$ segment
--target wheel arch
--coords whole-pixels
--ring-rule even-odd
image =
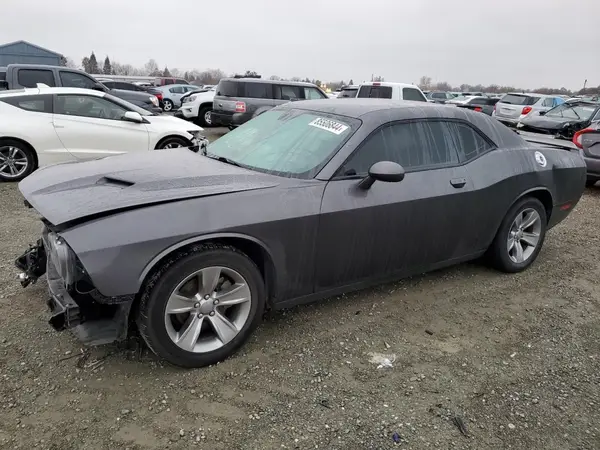
[[[30,149],[32,152],[34,160],[34,166],[33,170],[37,169],[39,165],[39,162],[37,152],[33,146],[27,141],[24,139],[18,137],[8,136],[1,136],[0,139],[0,143],[4,140],[9,140],[16,141],[21,143]]]
[[[140,287],[139,292],[142,292],[143,287],[154,272],[160,268],[163,262],[170,258],[174,254],[180,252],[189,247],[203,243],[214,242],[233,246],[248,256],[257,266],[265,282],[265,287],[267,295],[266,307],[270,308],[272,304],[273,299],[276,294],[276,272],[273,255],[265,244],[258,239],[247,235],[236,233],[217,233],[215,234],[205,235],[192,238],[182,241],[171,246],[161,252],[152,259],[146,266],[139,277],[138,282]]]
[[[189,147],[193,145],[191,141],[186,137],[180,134],[170,134],[166,136],[165,136],[159,140],[156,144],[154,148],[155,150],[159,148],[163,143],[170,139],[174,139],[174,138],[182,140],[187,142]]]

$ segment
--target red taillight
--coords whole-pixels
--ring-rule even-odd
[[[576,132],[572,140],[572,141],[577,147],[581,149],[583,148],[582,141],[582,135],[586,133],[595,131],[597,131],[591,128],[586,128]]]
[[[482,110],[482,108],[480,107],[476,107],[475,106],[474,111],[479,112],[483,111]]]
[[[246,111],[246,106],[244,102],[236,102],[235,107],[235,111],[241,113],[247,112]]]
[[[153,95],[158,98],[157,99],[162,101],[163,100],[163,96],[162,93],[157,93]]]
[[[530,113],[532,111],[532,107],[530,106],[525,106],[522,110],[522,115],[526,115]]]

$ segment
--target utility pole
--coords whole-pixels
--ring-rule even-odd
[[[583,87],[583,90],[587,89],[586,88],[587,83],[587,79],[585,79]]]

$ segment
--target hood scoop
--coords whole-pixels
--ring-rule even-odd
[[[105,176],[98,180],[99,181],[95,184],[102,185],[108,185],[116,187],[125,188],[132,186],[136,183],[133,182],[128,180],[118,178],[111,176]]]

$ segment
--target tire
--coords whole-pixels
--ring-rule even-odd
[[[202,107],[199,109],[198,120],[199,126],[203,127],[204,128],[209,128],[213,126],[211,121],[210,120],[210,113],[212,112],[212,108],[208,106],[204,106],[206,107]]]
[[[586,183],[585,186],[588,187],[593,187],[599,179],[594,177],[589,177],[586,179]]]
[[[139,331],[148,346],[156,355],[174,365],[189,368],[197,368],[215,364],[229,357],[243,345],[260,322],[265,308],[265,288],[263,279],[256,265],[243,253],[231,246],[216,244],[203,244],[191,248],[170,258],[154,274],[146,284],[142,295],[136,320]],[[230,306],[223,304],[229,301],[241,301],[225,294],[219,297],[222,292],[229,292],[234,284],[219,288],[220,280],[228,277],[232,273],[237,274],[247,287],[234,292],[242,299],[246,294],[250,300]],[[209,297],[194,296],[194,292],[200,293],[204,289],[198,281],[197,272],[203,270],[213,274],[218,267],[220,275],[207,277],[210,279],[218,279],[217,288]],[[223,317],[228,318],[230,324],[234,324],[235,334],[230,327],[225,327],[227,336],[224,340],[212,323],[224,323]],[[184,301],[171,302],[175,293],[186,296]],[[197,336],[183,331],[193,329],[192,325],[199,326]],[[166,312],[183,310],[182,304],[190,310],[182,313]],[[223,305],[217,306],[213,304],[220,297]],[[212,314],[207,310],[213,308]],[[228,280],[220,285],[225,286]],[[188,297],[192,298],[188,304]],[[242,315],[236,316],[240,311]]]
[[[16,182],[23,179],[33,172],[36,168],[36,159],[35,152],[32,147],[21,141],[10,139],[0,139],[0,181]]]
[[[512,273],[523,271],[535,261],[543,245],[547,227],[547,216],[543,204],[537,199],[533,197],[525,197],[513,205],[503,220],[494,239],[488,251],[488,258],[492,266],[503,272]],[[511,245],[512,233],[516,230],[515,225],[518,216],[527,220],[528,214],[533,211],[539,216],[534,225],[524,227],[520,235],[518,231],[515,237],[520,242],[515,242],[513,248]],[[526,241],[534,242],[533,238],[537,233],[537,242],[535,246],[530,245]],[[518,251],[519,245],[523,259],[519,258]],[[526,238],[521,241],[520,236]]]
[[[169,112],[173,110],[174,106],[174,103],[169,99],[164,99],[163,104],[163,109],[165,112]]]
[[[175,148],[186,147],[190,147],[192,144],[185,139],[180,137],[172,136],[174,137],[169,137],[158,143],[156,150],[168,149]]]

